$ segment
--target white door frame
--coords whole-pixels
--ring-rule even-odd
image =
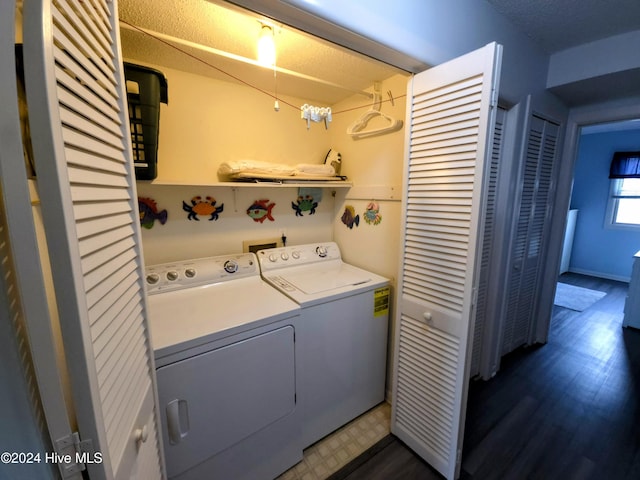
[[[553,298],[555,291],[560,265],[564,234],[566,226],[566,214],[570,205],[575,164],[582,127],[587,125],[640,118],[640,96],[631,98],[573,108],[570,112],[565,133],[565,137],[556,190],[556,200],[552,220],[548,254],[542,286],[541,294],[542,298]],[[538,322],[533,340],[540,343],[546,343],[549,333],[550,321],[546,322]],[[537,318],[551,318],[551,311],[553,307],[553,302],[545,302]]]

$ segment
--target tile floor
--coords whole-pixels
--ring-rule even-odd
[[[277,480],[321,480],[326,478],[354,459],[390,433],[390,414],[391,408],[388,403],[384,402],[375,407],[305,450],[303,460],[277,478]]]

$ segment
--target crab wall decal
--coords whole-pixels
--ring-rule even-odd
[[[318,206],[318,202],[314,202],[313,196],[308,195],[303,196],[299,196],[296,202],[292,202],[292,207],[296,212],[296,216],[303,216],[303,211],[309,211],[309,215],[315,214],[315,210]]]
[[[369,224],[376,225],[380,224],[382,217],[379,212],[380,208],[378,202],[370,202],[367,206],[365,211],[363,215],[365,221]]]
[[[220,213],[222,213],[224,208],[224,204],[222,204],[218,207],[216,207],[216,201],[213,197],[207,196],[203,201],[201,196],[196,196],[191,199],[191,206],[184,201],[183,202],[183,210],[189,213],[187,219],[199,221],[198,215],[204,215],[202,216],[210,215],[209,221],[217,220]]]

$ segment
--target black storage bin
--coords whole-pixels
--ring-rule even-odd
[[[168,104],[168,92],[166,78],[162,72],[149,68],[124,62],[124,66],[129,114],[133,158],[136,178],[140,180],[151,180],[157,177],[157,157],[159,134],[160,102]]]

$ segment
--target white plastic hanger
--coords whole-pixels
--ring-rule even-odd
[[[375,83],[374,90],[374,102],[372,108],[367,111],[357,120],[347,128],[347,134],[355,138],[364,138],[392,132],[399,130],[403,125],[402,120],[395,119],[381,112],[380,113],[381,103],[380,85]],[[380,117],[385,120],[386,124],[382,126],[373,128],[368,130],[364,130],[369,122],[375,117]]]

